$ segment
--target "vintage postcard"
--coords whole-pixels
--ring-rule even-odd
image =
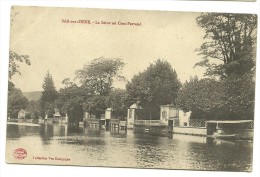
[[[183,12],[93,9],[75,8],[13,6],[11,10],[10,35],[8,105],[6,151],[6,162],[20,164],[39,164],[114,167],[226,171],[252,171],[255,92],[256,44],[257,14]]]

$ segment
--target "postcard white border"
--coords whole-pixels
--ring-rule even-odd
[[[36,0],[26,1],[21,0],[17,1],[9,1],[0,1],[0,39],[0,79],[0,176],[7,177],[11,176],[30,177],[42,177],[51,176],[68,177],[77,175],[84,176],[111,176],[115,177],[128,176],[126,177],[138,176],[157,177],[170,176],[179,177],[177,176],[212,177],[229,177],[233,176],[240,177],[260,177],[260,155],[259,153],[260,149],[259,145],[260,139],[260,123],[259,119],[260,115],[260,70],[260,62],[257,61],[257,72],[255,125],[254,148],[253,171],[252,173],[235,172],[208,172],[194,171],[172,170],[136,169],[114,168],[75,167],[38,165],[11,165],[5,163],[5,148],[6,124],[7,90],[8,59],[9,37],[10,9],[12,5],[35,6],[43,6],[68,7],[118,9],[158,10],[175,11],[214,12],[254,13],[258,14],[258,21],[259,23],[260,5],[259,1],[255,2],[222,2],[192,1],[121,1],[103,1],[99,0],[93,1],[82,1],[73,0],[57,1],[53,0],[41,1]],[[257,59],[259,61],[260,45],[260,37],[258,37]],[[258,36],[260,35],[259,33],[260,25],[258,25]]]

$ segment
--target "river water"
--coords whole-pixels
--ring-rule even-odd
[[[69,165],[92,166],[126,167],[149,168],[178,169],[201,170],[234,171],[252,171],[252,156],[253,146],[251,141],[239,141],[235,142],[215,140],[204,137],[174,134],[172,137],[164,137],[147,134],[134,134],[132,130],[128,130],[126,135],[121,130],[120,134],[112,134],[108,131],[103,130],[94,132],[83,127],[73,128],[65,126],[55,125],[26,126],[24,125],[7,125],[7,141],[6,156],[8,162],[39,164],[52,164]],[[24,148],[28,153],[27,157],[22,161],[14,161],[12,155],[15,148]],[[70,160],[59,161],[62,158]],[[57,158],[54,160],[49,158]]]

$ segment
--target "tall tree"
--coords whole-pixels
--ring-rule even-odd
[[[179,108],[185,111],[192,111],[192,113],[191,118],[200,119],[213,119],[217,117],[219,116],[212,113],[217,110],[224,104],[222,99],[223,95],[223,90],[218,81],[214,79],[211,79],[207,78],[199,80],[198,77],[191,77],[189,82],[187,81],[184,83],[179,91],[178,96],[177,103]]]
[[[185,111],[192,111],[191,118],[200,119],[215,119],[217,120],[222,119],[226,120],[239,119],[253,119],[254,115],[254,101],[255,83],[250,74],[245,74],[240,77],[234,76],[234,75],[222,80],[218,80],[206,78],[199,80],[197,77],[191,78],[189,82],[184,83],[182,87],[179,92],[177,101],[179,108]]]
[[[29,56],[27,55],[20,55],[15,52],[11,50],[9,50],[9,79],[11,79],[13,75],[17,74],[15,73],[21,74],[19,68],[20,68],[19,64],[16,63],[19,62],[21,63],[24,62],[28,65],[31,65],[31,63],[29,59]]]
[[[205,75],[212,75],[219,76],[223,78],[229,77],[230,75],[235,74],[241,75],[255,69],[255,56],[256,38],[257,16],[252,14],[241,14],[219,13],[202,13],[197,19],[197,24],[206,31],[204,37],[205,41],[198,50],[199,54],[203,56],[202,61],[195,65],[204,66],[208,69]],[[222,62],[215,62],[211,59],[216,59]]]
[[[43,117],[47,112],[48,116],[51,116],[54,112],[55,105],[55,101],[58,97],[58,92],[57,92],[51,75],[48,71],[44,79],[43,85],[42,87],[43,89],[42,94],[40,100],[41,102],[42,112],[43,110],[42,115]]]
[[[204,79],[195,81],[200,84],[198,85],[194,84],[195,80],[192,80],[184,85],[179,95],[179,104],[184,110],[188,107],[194,114],[200,110],[205,113],[210,113],[209,117],[219,119],[253,119],[254,109],[254,95],[255,83],[254,79],[255,69],[256,38],[257,16],[252,14],[237,14],[215,13],[202,13],[197,19],[197,24],[205,30],[204,42],[198,50],[203,57],[201,62],[195,64],[207,68],[205,75],[210,76],[218,76],[221,78],[216,83],[214,87],[210,87],[208,82],[203,87],[210,88],[212,93],[203,92],[202,83]],[[201,108],[194,111],[194,108]],[[215,95],[215,99],[210,98]],[[195,106],[192,108],[191,105]],[[196,95],[201,95],[197,97]],[[201,101],[196,101],[198,99]]]
[[[93,60],[88,64],[84,65],[83,69],[77,70],[76,73],[76,77],[81,83],[83,85],[86,87],[94,88],[95,94],[102,95],[108,95],[111,90],[112,90],[112,86],[114,79],[124,79],[124,78],[120,73],[120,72],[125,64],[121,59],[105,58],[101,57]]]
[[[20,55],[15,52],[14,52],[11,50],[9,50],[9,72],[8,91],[8,111],[9,115],[13,118],[17,118],[18,114],[19,111],[26,108],[29,102],[27,98],[23,95],[21,90],[14,87],[16,86],[11,82],[12,77],[16,74],[21,74],[19,69],[20,67],[20,65],[16,63],[20,62],[24,62],[28,65],[30,65],[31,64],[28,55]]]
[[[108,96],[100,95],[95,95],[91,96],[88,100],[87,98],[83,104],[83,110],[91,114],[91,115],[95,115],[96,117],[96,118],[100,119],[102,114],[104,114],[106,107],[107,109],[106,102],[106,97]]]
[[[152,119],[158,119],[159,117],[160,105],[167,104],[175,104],[176,99],[178,91],[181,85],[176,72],[167,61],[162,60],[158,59],[155,63],[150,65],[145,71],[134,76],[132,80],[126,86],[129,101],[131,104],[135,102],[139,101],[140,105],[146,109],[143,110],[147,111],[148,117],[145,117],[145,119],[151,118]]]
[[[40,100],[32,100],[30,101],[29,102],[29,103],[26,109],[27,110],[29,115],[32,120],[33,118],[36,122],[37,118],[38,120],[41,112],[41,107]]]
[[[226,119],[248,119],[253,120],[254,118],[255,93],[255,80],[250,73],[246,74],[245,74],[240,77],[238,77],[234,75],[226,79],[220,81],[221,86],[223,91],[223,95],[222,99],[224,104],[222,105],[220,114],[221,113]],[[225,115],[222,114],[224,113]]]
[[[82,87],[78,87],[75,83],[71,82],[69,78],[67,78],[62,81],[65,87],[60,89],[59,92],[59,96],[56,102],[57,107],[60,109],[62,115],[68,114],[69,120],[68,118],[69,123],[76,123],[76,124],[80,121],[82,121],[83,115],[83,104],[85,100],[89,98],[91,94],[89,94],[88,90],[87,90]]]
[[[27,98],[23,95],[21,90],[14,87],[16,86],[11,82],[9,80],[8,93],[8,113],[11,118],[16,118],[18,117],[18,113],[21,109],[25,109],[27,106],[29,102]]]
[[[118,119],[124,119],[127,115],[127,106],[126,102],[127,98],[126,90],[122,89],[114,89],[109,95],[106,100],[106,107],[111,108],[112,110],[112,117],[114,117]]]

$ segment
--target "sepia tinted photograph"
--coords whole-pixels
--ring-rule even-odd
[[[257,14],[220,13],[210,12],[186,12],[74,8],[13,6],[10,15],[10,35],[7,121],[6,156],[6,163],[78,166],[113,167],[156,169],[250,172],[252,171],[254,128],[257,19]]]

